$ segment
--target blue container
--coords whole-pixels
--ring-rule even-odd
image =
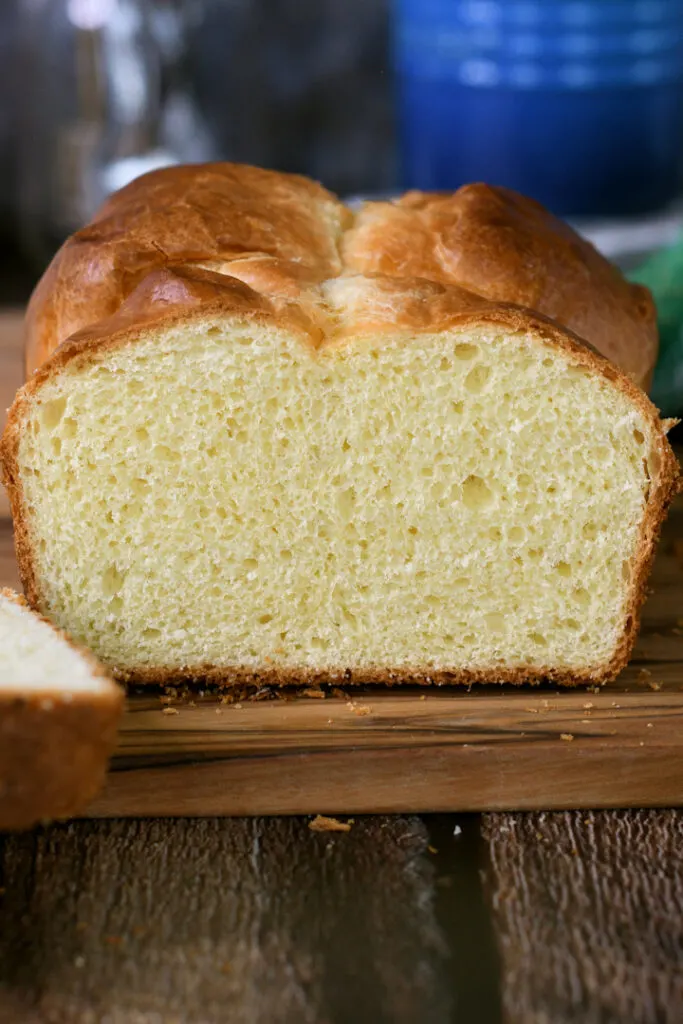
[[[644,213],[664,207],[680,193],[683,180],[683,0],[395,0],[394,54],[399,94],[399,122],[403,186],[432,190],[449,190],[476,179],[506,185],[533,196],[560,215],[613,216]]]

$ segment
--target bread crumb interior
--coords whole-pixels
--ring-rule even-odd
[[[54,686],[66,692],[98,689],[109,686],[108,682],[93,675],[92,666],[60,636],[26,608],[0,594],[0,686],[6,691],[15,688],[22,693],[33,688],[40,690]]]
[[[160,332],[157,338],[99,353],[94,364],[76,358],[38,391],[20,442],[19,463],[46,612],[109,664],[144,670],[164,666],[180,671],[208,666],[424,669],[552,667],[579,670],[601,665],[613,656],[624,623],[625,605],[649,483],[646,456],[653,443],[646,418],[609,382],[533,336],[506,334],[495,327],[377,338],[313,349],[282,329],[217,318]]]

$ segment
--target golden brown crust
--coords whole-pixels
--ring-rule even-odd
[[[176,685],[186,683],[199,683],[231,689],[257,688],[268,686],[280,688],[335,684],[347,686],[393,686],[400,685],[443,686],[448,685],[471,686],[480,684],[517,685],[552,683],[569,687],[584,685],[601,685],[616,678],[629,661],[627,655],[623,662],[615,659],[605,664],[578,671],[531,664],[505,669],[433,669],[423,666],[409,666],[390,669],[371,666],[351,669],[334,666],[327,669],[302,667],[272,666],[251,669],[240,665],[220,667],[202,665],[180,671],[171,671],[164,667],[129,670],[116,670],[114,674],[120,681],[144,685]]]
[[[306,267],[319,281],[341,271],[338,245],[342,228],[352,215],[332,194],[307,178],[236,164],[223,163],[162,169],[142,176],[110,198],[92,222],[65,242],[36,288],[28,308],[26,326],[26,368],[28,377],[60,344],[77,331],[112,315],[147,275],[163,267],[239,258],[244,254],[263,254]]]
[[[577,673],[546,666],[436,673],[420,666],[399,672],[405,681],[471,682],[598,682],[615,677],[627,661],[635,641],[646,583],[662,521],[678,487],[679,469],[656,411],[640,388],[604,356],[609,354],[636,379],[644,379],[651,370],[657,343],[649,293],[630,285],[584,241],[534,203],[501,189],[470,185],[449,198],[411,193],[395,204],[368,204],[344,236],[345,210],[330,194],[303,179],[231,165],[211,165],[206,168],[181,168],[148,175],[111,199],[92,226],[75,235],[56,258],[34,297],[29,318],[30,360],[34,365],[53,353],[16,397],[0,445],[0,459],[15,522],[15,540],[22,582],[32,607],[43,606],[17,462],[22,420],[36,391],[73,361],[86,366],[120,345],[154,343],[157,328],[231,317],[286,327],[314,351],[322,346],[352,344],[359,338],[387,338],[494,324],[564,352],[572,362],[604,377],[629,398],[649,423],[655,444],[652,480],[635,559],[623,635],[610,662]],[[152,683],[205,677],[230,685],[253,681],[288,684],[321,680],[320,673],[270,667],[262,671],[197,665],[181,672],[161,667],[119,676]],[[357,682],[396,682],[395,673],[371,669],[352,675]],[[59,345],[65,331],[75,323],[88,324]]]
[[[166,169],[142,176],[107,201],[92,223],[66,241],[37,286],[28,309],[26,331],[26,369],[29,376],[72,334],[113,315],[146,277],[159,269],[196,265],[238,278],[261,294],[291,299],[303,290],[344,272],[418,278],[459,286],[489,300],[525,306],[547,316],[588,342],[647,390],[651,378],[658,348],[655,308],[647,288],[630,283],[586,241],[536,203],[509,190],[474,183],[448,195],[409,193],[395,202],[366,203],[354,221],[351,213],[329,192],[308,179],[236,164],[210,164]]]
[[[540,205],[507,189],[472,183],[451,195],[408,193],[396,202],[373,202],[365,204],[343,240],[342,254],[347,270],[404,277],[419,277],[458,285],[491,300],[522,305],[546,315],[591,344],[647,390],[656,360],[658,345],[655,306],[646,288],[630,283],[584,239]]]
[[[11,830],[28,828],[40,822],[72,816],[83,810],[101,787],[109,757],[115,745],[117,726],[123,706],[123,691],[113,683],[89,691],[67,690],[47,683],[22,690],[0,690],[0,830]],[[109,677],[89,652],[72,644],[89,663],[95,676],[107,682]],[[2,590],[0,595],[28,608],[26,601],[10,591]],[[60,630],[54,631],[71,643]]]

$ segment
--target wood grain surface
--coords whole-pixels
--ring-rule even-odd
[[[96,815],[293,813],[464,810],[553,807],[669,805],[683,803],[683,705],[679,667],[656,667],[663,688],[656,693],[638,679],[635,667],[625,678],[628,688],[613,688],[599,694],[546,692],[393,694],[373,692],[345,699],[301,699],[223,707],[216,698],[171,704],[178,712],[168,717],[157,697],[132,699],[107,786],[90,811]]]
[[[683,816],[680,811],[639,811],[633,812],[500,814],[484,816],[483,833],[489,856],[488,885],[501,952],[505,1019],[510,1024],[647,1024],[683,1022]]]
[[[483,818],[482,843],[486,903],[482,900],[471,858],[477,823],[471,818],[356,818],[348,834],[312,833],[302,818],[81,821],[0,840],[0,1020],[20,1024],[266,1024],[273,1022],[436,1024],[455,1022],[531,1024],[676,1024],[683,1019],[683,814],[663,811],[490,814]]]
[[[417,818],[357,820],[348,834],[312,833],[301,818],[79,823],[6,839],[0,853],[4,889],[0,901],[0,1021],[127,1024],[322,1024],[336,1021],[446,1024],[452,1020],[458,995],[451,963],[452,953],[434,907],[438,875],[425,824]]]

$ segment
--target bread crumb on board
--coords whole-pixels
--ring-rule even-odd
[[[308,823],[308,827],[311,831],[318,832],[342,832],[346,833],[351,831],[351,823],[347,822],[343,822],[336,818],[318,814]]]
[[[325,699],[326,695],[325,691],[320,688],[308,687],[310,688],[306,688],[302,691],[302,695],[310,698]]]
[[[178,715],[179,713],[178,709],[174,707],[167,706],[162,709],[162,713],[166,715]]]
[[[642,668],[638,673],[638,681],[646,684],[652,690],[656,692],[662,689],[662,682],[658,681],[652,679],[652,673],[649,669]]]
[[[362,716],[368,715],[372,713],[372,707],[368,705],[358,704],[355,701],[351,700],[347,702],[346,707],[357,715]]]
[[[574,735],[570,733],[562,733],[561,732],[560,737],[561,740],[569,742],[574,740]]]

